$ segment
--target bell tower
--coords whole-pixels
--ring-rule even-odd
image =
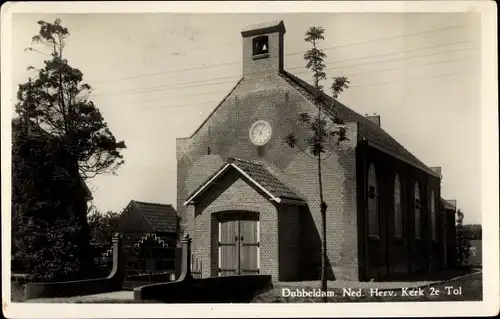
[[[259,75],[273,72],[278,73],[283,71],[284,65],[283,61],[284,55],[284,35],[286,31],[283,21],[277,21],[273,22],[249,26],[241,32],[243,39],[243,76],[259,76]]]

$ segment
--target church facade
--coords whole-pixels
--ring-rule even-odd
[[[290,148],[283,139],[293,131],[300,142],[311,133],[297,126],[298,113],[318,111],[312,100],[319,94],[309,84],[284,70],[284,25],[281,21],[250,27],[242,31],[243,53],[243,77],[191,136],[177,139],[177,209],[183,221],[184,232],[193,238],[193,255],[202,262],[203,277],[258,273],[271,275],[275,281],[319,279],[321,266],[321,220],[316,159],[296,148]],[[362,116],[329,96],[324,95],[325,106],[322,111],[342,119],[348,140],[332,147],[322,163],[323,198],[327,204],[326,229],[328,272],[330,279],[345,280],[386,280],[432,272],[444,266],[444,251],[454,249],[453,243],[444,240],[443,221],[440,187],[440,170],[428,167],[409,152],[380,127],[380,118]]]

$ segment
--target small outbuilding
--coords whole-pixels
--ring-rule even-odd
[[[133,245],[140,239],[148,234],[153,234],[169,246],[176,247],[179,237],[179,220],[177,212],[171,204],[165,204],[153,203],[131,200],[122,213],[115,226],[115,230],[123,234],[124,242],[125,246]]]

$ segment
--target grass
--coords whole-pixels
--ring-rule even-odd
[[[356,297],[344,296],[342,289],[331,289],[336,295],[328,298],[328,302],[385,302],[418,301],[481,301],[483,297],[482,294],[482,272],[478,272],[461,278],[440,283],[430,287],[425,288],[423,296],[414,297],[412,296],[403,296],[400,290],[394,290],[394,296],[371,296],[368,289],[362,290],[362,296]],[[322,302],[322,297],[286,297],[282,296],[282,287],[272,289],[255,297],[252,303],[291,303]],[[77,296],[66,298],[53,298],[29,300],[30,303],[158,303],[158,301],[139,301],[120,299],[91,299]],[[11,284],[11,294],[12,302],[25,302],[24,293],[24,283],[12,279]],[[447,294],[445,288],[446,286],[461,287],[463,293],[458,295]],[[318,287],[294,287],[290,286],[291,292],[297,289],[311,290]],[[441,293],[438,295],[434,294],[437,290]]]
[[[333,291],[336,295],[328,297],[328,302],[397,302],[420,301],[480,301],[483,299],[482,292],[482,273],[475,273],[456,280],[452,280],[437,284],[430,287],[423,288],[423,296],[409,296],[403,295],[401,289],[396,290],[392,290],[394,295],[390,296],[370,296],[370,289],[361,289],[361,296],[349,296],[344,294],[342,289],[331,289],[329,292]],[[252,302],[255,303],[292,303],[323,302],[322,297],[286,297],[282,295],[282,287],[272,289],[255,297]],[[450,286],[457,288],[461,287],[461,294],[456,295],[452,294],[448,294],[445,288]],[[298,290],[302,290],[313,290],[313,287],[302,287]],[[290,291],[295,291],[296,287],[290,287]]]
[[[11,280],[11,298],[12,302],[23,302],[25,301],[25,297],[24,293],[25,289],[25,285],[16,280]]]
[[[18,303],[22,302],[35,303],[136,303],[138,302],[133,300],[115,299],[105,299],[107,300],[97,299],[84,298],[81,296],[70,297],[64,298],[43,298],[39,299],[25,300],[25,284],[20,282],[17,280],[11,280],[11,298],[12,302]],[[139,303],[155,303],[155,301],[142,301]]]
[[[89,303],[94,304],[113,304],[118,303],[122,304],[129,303],[161,303],[160,301],[148,300],[134,301],[136,300],[114,299],[91,299],[89,298],[83,299],[80,297],[70,297],[66,298],[57,298],[37,299],[33,299],[26,302],[31,303],[68,303],[85,304]]]

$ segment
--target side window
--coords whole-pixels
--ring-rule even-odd
[[[368,175],[367,188],[368,200],[368,216],[369,232],[369,236],[378,236],[379,229],[378,220],[378,190],[377,179],[374,165],[373,164],[369,166]]]
[[[400,180],[399,175],[396,175],[394,182],[394,211],[395,233],[395,237],[400,238],[404,237],[403,236],[403,229],[402,206],[402,199],[401,184]]]
[[[414,213],[415,219],[415,238],[420,239],[421,239],[421,204],[420,187],[418,182],[415,183],[414,198],[414,207],[415,215]]]
[[[432,189],[430,202],[431,208],[430,206],[431,218],[431,228],[432,226],[431,232],[432,236],[432,240],[436,241],[437,239],[437,218],[436,211],[437,213],[436,206],[436,202],[434,189],[433,191]]]

